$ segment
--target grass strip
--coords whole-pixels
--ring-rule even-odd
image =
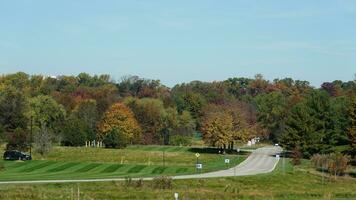
[[[51,161],[47,161],[49,162],[46,162],[36,165],[32,167],[27,168],[20,171],[20,172],[24,172],[27,173],[35,171],[49,166],[56,163],[57,162]]]
[[[150,173],[153,174],[161,174],[168,168],[166,167],[157,167]]]
[[[174,172],[179,173],[184,173],[188,171],[188,168],[179,168]]]
[[[120,165],[114,164],[116,165],[111,165],[106,168],[99,173],[112,173],[116,171],[120,168],[121,168],[125,165]]]
[[[54,172],[58,172],[68,169],[77,165],[81,163],[67,163],[65,164],[64,164],[60,166],[47,170],[47,172],[53,173]]]
[[[93,163],[91,164],[89,164],[77,170],[76,172],[87,172],[101,165],[102,164]]]
[[[138,173],[144,169],[145,168],[147,167],[142,165],[138,165],[136,166],[135,166],[128,170],[128,173]]]

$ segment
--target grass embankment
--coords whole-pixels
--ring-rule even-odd
[[[79,187],[80,193],[80,199],[173,199],[173,193],[178,192],[181,199],[243,199],[266,200],[287,200],[316,199],[324,200],[337,199],[341,200],[346,199],[356,199],[356,179],[345,177],[338,177],[336,180],[332,177],[325,176],[323,179],[318,172],[309,167],[309,162],[304,160],[301,166],[293,168],[287,160],[284,167],[283,162],[279,162],[275,171],[268,174],[254,176],[223,178],[218,178],[194,180],[173,180],[173,189],[162,190],[158,189],[152,189],[151,182],[147,181],[140,188],[125,187],[123,182],[88,183],[54,184],[22,185],[0,185],[0,199],[24,199],[28,200],[37,199],[77,199],[77,192]]]
[[[199,162],[203,163],[203,168],[202,172],[207,172],[222,169],[226,169],[243,161],[246,155],[241,155],[238,157],[235,155],[228,155],[224,156],[216,153],[211,149],[181,147],[165,146],[131,146],[126,149],[81,148],[61,147],[55,147],[51,153],[43,158],[35,154],[33,161],[20,162],[12,161],[0,161],[6,169],[0,172],[0,181],[11,180],[28,180],[71,179],[103,178],[118,177],[141,177],[165,175],[170,175],[191,174],[195,173],[195,166],[196,160],[195,153],[200,152]],[[228,166],[224,162],[225,157],[230,158],[231,162]],[[163,153],[164,155],[164,163],[163,160]]]

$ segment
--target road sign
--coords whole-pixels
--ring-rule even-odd
[[[179,196],[179,194],[178,193],[174,193],[174,196],[175,200],[178,200]]]
[[[237,152],[240,152],[240,148],[237,148]]]
[[[280,157],[279,153],[278,155],[277,153],[276,158],[279,159]]]
[[[197,158],[201,156],[199,155],[201,154],[197,153],[195,155]]]
[[[196,164],[196,168],[198,169],[202,169],[203,165],[202,167],[202,164]]]
[[[225,159],[225,164],[229,164],[230,163],[230,159]]]

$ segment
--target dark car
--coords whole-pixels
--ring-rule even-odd
[[[8,150],[10,151],[5,151],[4,156],[3,154],[3,159],[6,160],[32,160],[32,159],[31,155],[15,150]]]

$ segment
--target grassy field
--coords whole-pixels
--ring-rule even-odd
[[[54,184],[20,185],[0,185],[0,199],[24,199],[29,200],[36,199],[77,199],[78,189],[80,198],[89,200],[96,199],[173,199],[173,194],[177,191],[180,195],[180,199],[236,199],[271,200],[297,200],[306,199],[310,200],[315,199],[326,200],[337,199],[342,200],[351,199],[356,199],[356,179],[345,177],[338,177],[336,180],[332,177],[325,176],[324,178],[317,172],[310,168],[308,161],[303,161],[302,166],[293,168],[287,160],[284,167],[281,161],[274,172],[267,174],[254,176],[189,180],[177,180],[173,181],[173,189],[152,189],[152,182],[147,181],[140,187],[128,187],[122,182],[88,183]]]
[[[215,149],[193,148],[169,146],[131,146],[126,149],[81,148],[69,147],[55,147],[51,153],[44,157],[34,154],[34,160],[25,162],[15,161],[0,161],[6,169],[0,171],[0,181],[11,180],[28,180],[61,179],[104,178],[117,177],[141,177],[165,175],[170,175],[191,174],[195,173],[196,152],[200,152],[199,162],[203,163],[203,168],[202,172],[207,172],[222,169],[226,169],[243,161],[246,155],[241,152],[240,156],[234,155],[225,155],[217,154]],[[231,162],[228,166],[224,162],[225,157],[230,158]],[[164,164],[163,161],[163,153],[164,155]]]

